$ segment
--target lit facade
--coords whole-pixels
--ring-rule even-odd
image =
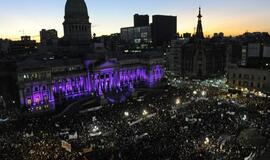
[[[227,74],[228,84],[232,87],[246,88],[253,89],[261,90],[265,91],[269,91],[270,89],[270,73],[268,69],[266,68],[255,68],[243,67],[232,64],[228,66]]]
[[[77,100],[85,96],[93,94],[106,97],[106,93],[112,90],[127,87],[131,90],[135,89],[136,84],[143,82],[145,85],[152,86],[162,78],[164,73],[163,67],[157,63],[143,61],[138,59],[139,64],[134,64],[122,62],[115,59],[112,59],[101,63],[95,61],[87,60],[83,62],[76,60],[65,62],[46,62],[46,65],[40,68],[27,67],[24,63],[34,63],[28,62],[22,63],[18,72],[18,76],[20,100],[21,106],[26,108],[30,111],[47,110],[54,109],[56,104],[60,104],[64,101],[73,100]]]

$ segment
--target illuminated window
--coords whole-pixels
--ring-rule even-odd
[[[32,103],[32,102],[31,98],[28,98],[27,101],[27,105],[31,105]]]
[[[38,95],[35,99],[35,103],[39,104],[40,102],[40,97]]]

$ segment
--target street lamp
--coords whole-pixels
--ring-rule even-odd
[[[197,91],[195,89],[193,92],[193,95],[197,95]]]
[[[143,114],[142,112],[143,116],[145,116],[149,113],[145,110],[143,110]]]
[[[96,132],[100,129],[96,126],[95,125],[92,131],[95,132]]]
[[[179,105],[181,103],[180,98],[177,98],[176,101],[176,105]]]
[[[129,117],[129,112],[125,111],[127,112],[124,112],[125,117]]]
[[[206,145],[208,145],[210,141],[208,137],[206,137],[204,143]]]
[[[202,96],[206,96],[207,92],[206,94],[206,91],[202,91],[201,94]]]

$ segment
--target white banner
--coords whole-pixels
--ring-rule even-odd
[[[67,142],[63,140],[61,141],[62,145],[62,149],[63,148],[68,151],[71,152],[71,144],[70,144]]]

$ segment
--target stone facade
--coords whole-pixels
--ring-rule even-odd
[[[270,71],[266,69],[255,68],[241,67],[240,67],[236,65],[230,65],[228,68],[228,75],[227,73],[228,84],[233,87],[241,87],[245,88],[262,90],[269,91],[270,87]]]
[[[106,61],[90,60],[86,60],[82,61],[78,59],[70,59],[66,61],[62,60],[47,62],[41,65],[39,61],[38,67],[32,66],[36,63],[28,61],[21,63],[17,75],[19,86],[20,102],[22,107],[26,107],[30,111],[54,109],[55,104],[61,104],[62,101],[75,100],[88,95],[94,94],[98,96],[104,96],[107,92],[115,89],[119,90],[126,88],[133,90],[138,83],[143,83],[148,86],[152,86],[163,77],[164,71],[159,59],[153,59],[149,61],[146,59],[138,59],[133,61],[133,63],[127,60],[123,60],[111,59]],[[27,65],[31,62],[31,66]]]

